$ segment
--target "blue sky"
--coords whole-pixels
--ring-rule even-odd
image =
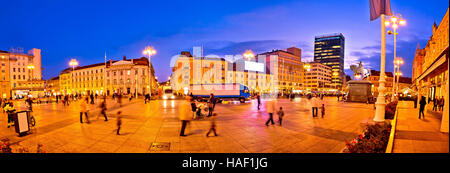
[[[221,56],[241,54],[248,48],[257,53],[294,46],[303,49],[302,61],[312,60],[314,36],[332,33],[343,33],[346,39],[345,67],[361,61],[368,67],[379,70],[380,44],[380,20],[369,21],[369,0],[306,0],[302,1],[282,0],[272,1],[250,0],[205,1],[196,0],[188,1],[175,0],[169,1],[138,1],[134,0],[120,1],[98,1],[94,0],[64,1],[32,1],[18,0],[1,2],[0,11],[0,50],[7,50],[11,47],[21,47],[25,49],[40,48],[42,52],[43,75],[45,79],[58,75],[61,70],[68,67],[68,63],[71,58],[77,58],[81,65],[103,62],[105,51],[108,58],[121,59],[123,55],[132,58],[141,57],[143,48],[147,45],[155,47],[158,52],[152,59],[159,81],[165,81],[171,73],[169,66],[170,58],[182,51],[192,51],[193,46],[204,45],[204,55],[213,54]],[[404,58],[406,62],[400,69],[407,76],[411,76],[411,65],[417,43],[423,48],[432,33],[432,25],[435,20],[438,25],[449,6],[448,0],[390,0],[393,12],[402,14],[407,21],[407,25],[399,29],[397,48],[397,55]],[[393,36],[387,36],[387,62],[393,62]],[[392,71],[393,65],[389,63],[386,70]],[[345,71],[351,75],[350,71]]]

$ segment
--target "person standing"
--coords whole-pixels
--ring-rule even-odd
[[[258,106],[257,107],[259,111],[260,109],[261,101],[259,92],[257,95],[257,102]]]
[[[268,119],[265,124],[267,127],[270,121],[272,125],[275,124],[273,120],[273,113],[277,112],[276,111],[276,105],[275,100],[270,100],[266,102],[266,109],[269,115],[269,119]]]
[[[284,110],[283,112],[282,107],[280,107],[279,111],[277,113],[279,118],[279,122],[280,126],[282,126],[282,122],[284,115]]]
[[[116,134],[119,135],[121,134],[119,133],[121,128],[122,120],[122,118],[121,111],[118,111],[117,116],[117,130]]]
[[[212,116],[214,109],[214,103],[213,105],[214,100],[210,99],[209,103],[208,104],[209,113],[208,111],[208,117]]]
[[[312,100],[311,98],[312,104],[312,116],[315,117],[317,116],[318,112],[319,102],[318,104],[318,99],[317,97],[319,96],[312,96]]]
[[[321,117],[324,118],[325,112],[325,100],[322,100],[321,103]]]
[[[82,116],[84,113],[87,122],[88,124],[90,123],[88,117],[87,113],[88,109],[87,111],[88,98],[86,97],[87,98],[83,101],[81,101],[80,106],[80,123],[83,123]]]
[[[439,111],[443,111],[444,103],[444,97],[441,97],[440,101],[439,102]]]
[[[340,96],[341,95],[337,94],[337,101],[339,101]]]
[[[211,125],[209,130],[206,135],[206,137],[209,137],[210,132],[212,131],[214,134],[214,136],[217,136],[216,129],[216,119],[217,113],[213,113],[212,116],[211,118],[210,116],[210,124],[211,122],[210,126]]]
[[[215,97],[213,93],[211,93],[210,96],[210,101],[213,105],[213,110],[215,107],[216,101]]]
[[[419,104],[420,105],[419,114],[419,118],[420,120],[422,114],[423,118],[425,118],[424,112],[425,106],[427,104],[426,100],[424,96],[423,95]]]
[[[10,101],[9,103],[5,103],[4,111],[7,113],[8,122],[7,126],[9,129],[11,125],[14,126],[13,119],[14,112],[16,111],[14,106],[13,102]]]
[[[182,126],[180,132],[180,136],[187,136],[184,133],[187,125],[192,118],[191,112],[191,108],[190,101],[191,103],[191,99],[188,95],[188,97],[186,97],[186,101],[181,104],[179,110],[179,119],[181,120],[182,124]]]

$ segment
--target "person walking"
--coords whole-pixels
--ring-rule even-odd
[[[95,104],[94,101],[94,94],[91,94],[90,97],[91,101],[90,104]]]
[[[279,121],[280,126],[282,126],[282,122],[284,115],[284,110],[283,112],[282,107],[280,107],[278,112],[277,113],[279,118],[278,123]]]
[[[104,99],[102,103],[100,104],[101,114],[102,115],[104,116],[105,120],[103,121],[108,121],[108,119],[106,115],[106,109],[107,111],[106,104],[106,99],[104,96]],[[99,117],[100,116],[97,116],[97,120]]]
[[[267,127],[270,121],[273,126],[275,124],[273,120],[273,113],[277,112],[276,111],[276,103],[274,99],[271,100],[267,101],[266,102],[266,109],[269,115],[269,119],[268,119],[265,124]]]
[[[420,107],[419,112],[419,119],[421,119],[421,114],[423,117],[424,118],[425,118],[424,111],[426,103],[427,105],[426,99],[423,95],[419,103]]]
[[[210,100],[209,101],[213,104],[213,108],[214,110],[215,106],[217,100],[216,100],[214,95],[212,92],[210,95]]]
[[[7,126],[9,129],[11,125],[14,126],[13,115],[14,117],[14,112],[16,111],[14,106],[13,102],[9,101],[11,102],[5,104],[4,110],[7,114],[8,122]]]
[[[207,118],[208,117],[212,116],[214,109],[214,105],[213,102],[215,101],[210,99],[210,100],[208,104],[208,110],[209,110],[208,114]]]
[[[210,120],[210,125],[211,125],[209,130],[206,135],[206,137],[209,137],[210,132],[212,131],[214,134],[214,136],[218,136],[216,132],[216,119],[217,113],[213,113],[212,115],[213,116],[209,118]]]
[[[432,99],[433,105],[433,109],[431,110],[436,111],[437,111],[437,102],[436,98],[434,98]]]
[[[116,135],[120,135],[120,131],[122,123],[122,118],[121,111],[118,111],[117,114],[117,119],[116,117],[117,123],[116,121],[117,127]]]
[[[87,111],[88,111],[87,109],[88,99],[86,96],[86,98],[83,102],[83,99],[80,104],[80,123],[83,123],[82,116],[84,113],[87,123],[89,124],[90,122],[88,118]]]
[[[191,111],[192,113],[191,104],[190,106],[191,99],[188,95],[186,98],[186,101],[181,104],[179,110],[179,119],[181,120],[182,124],[180,132],[180,136],[187,136],[184,133],[187,125],[192,118]]]
[[[257,107],[259,111],[260,110],[261,100],[259,92],[257,95],[257,105],[258,103]]]

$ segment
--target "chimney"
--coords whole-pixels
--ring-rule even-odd
[[[123,60],[126,60],[126,56],[123,56]]]

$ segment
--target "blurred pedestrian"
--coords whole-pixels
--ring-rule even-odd
[[[116,134],[119,135],[121,134],[119,133],[121,128],[122,122],[122,118],[121,111],[118,111],[117,114],[117,119],[116,117],[117,123],[117,130]]]
[[[105,119],[104,121],[108,121],[108,119],[106,115],[106,109],[107,111],[106,104],[106,99],[105,97],[103,101],[100,105],[101,113],[101,115],[103,115]],[[100,116],[97,116],[97,120],[99,117]]]
[[[88,102],[88,98],[85,98],[87,99],[81,101],[80,106],[80,123],[83,123],[82,116],[84,113],[87,123],[89,124],[90,122],[88,118],[88,114],[87,113],[88,111],[87,106]]]
[[[424,118],[425,118],[424,111],[426,103],[427,105],[426,99],[423,95],[422,97],[419,104],[420,104],[419,115],[419,119],[421,119],[421,114],[423,117]]]
[[[269,115],[269,119],[268,119],[265,124],[267,127],[270,121],[272,125],[275,124],[273,120],[273,115],[276,111],[277,113],[276,107],[276,103],[275,99],[270,99],[272,100],[266,101],[266,109]]]
[[[209,103],[208,101],[208,106],[209,112],[208,113],[208,117],[212,116],[214,109],[214,105],[213,102],[215,101],[210,99]]]
[[[184,133],[187,125],[192,118],[191,111],[191,107],[190,103],[191,101],[191,97],[187,96],[185,101],[181,104],[179,110],[179,119],[181,120],[182,124],[182,126],[180,132],[180,136],[187,136]]]
[[[214,94],[212,93],[210,94],[210,98],[209,102],[213,104],[213,110],[215,107],[215,105],[217,101],[215,98]]]
[[[437,111],[437,103],[438,105],[437,100],[436,98],[433,98],[432,102],[433,100],[433,109],[431,110],[436,111]]]
[[[209,137],[210,132],[212,131],[214,134],[214,136],[217,136],[216,129],[216,119],[217,113],[213,113],[211,117],[209,118],[210,120],[210,125],[211,125],[209,130],[206,135],[206,137]]]
[[[119,107],[122,107],[122,95],[120,92],[117,96],[117,101],[119,105]]]
[[[150,100],[150,96],[151,95],[147,94],[146,93],[144,101],[146,105],[148,99],[149,102]]]
[[[257,95],[257,105],[258,103],[257,107],[259,111],[260,110],[261,100],[259,92]]]
[[[444,103],[444,97],[441,97],[440,101],[439,102],[439,111],[443,111]]]
[[[91,101],[90,104],[95,104],[94,101],[94,94],[91,94],[90,97]]]
[[[282,125],[282,121],[284,116],[284,110],[283,112],[282,107],[280,107],[278,112],[277,113],[279,118],[278,122],[279,120],[280,127]]]

